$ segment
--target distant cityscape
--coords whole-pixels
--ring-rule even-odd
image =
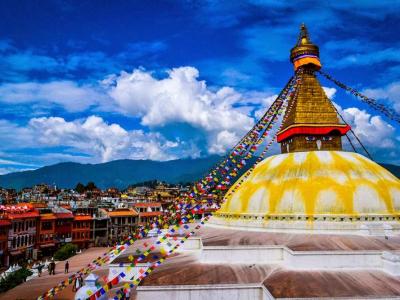
[[[0,265],[4,267],[16,264],[21,261],[36,260],[51,257],[62,246],[68,243],[73,243],[81,249],[96,246],[110,246],[133,231],[139,226],[146,226],[156,219],[162,219],[164,215],[168,213],[168,206],[181,196],[188,192],[189,186],[168,184],[157,181],[150,181],[140,184],[133,185],[123,191],[116,188],[98,189],[93,181],[86,184],[78,183],[74,189],[64,189],[45,184],[40,184],[17,191],[13,189],[0,188]],[[217,207],[204,204],[204,208],[198,211],[199,216],[215,211]]]

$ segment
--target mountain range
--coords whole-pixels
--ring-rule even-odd
[[[116,187],[122,189],[127,187],[131,184],[155,179],[169,183],[190,182],[194,181],[200,178],[216,163],[222,158],[219,156],[210,156],[205,158],[191,159],[181,159],[161,162],[148,160],[133,160],[125,159],[96,164],[85,164],[70,162],[59,163],[54,165],[46,166],[35,170],[18,172],[11,173],[0,176],[0,187],[7,188],[14,188],[19,190],[25,187],[30,187],[36,184],[44,183],[54,185],[64,188],[74,188],[78,182],[85,183],[92,181],[100,188]],[[400,178],[400,166],[388,164],[380,164],[396,176]]]

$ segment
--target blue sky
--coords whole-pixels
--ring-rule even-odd
[[[400,46],[398,29],[400,1],[340,1],[336,4],[323,1],[280,1],[64,1],[0,1],[0,157],[0,173],[29,169],[64,161],[95,163],[124,158],[163,160],[221,154],[250,128],[261,111],[265,110],[294,71],[287,57],[297,38],[300,23],[306,22],[313,41],[320,46],[322,64],[325,71],[393,108],[400,111]],[[321,79],[322,84],[377,161],[400,164],[398,156],[399,137],[398,126],[346,93],[335,89],[333,84]]]

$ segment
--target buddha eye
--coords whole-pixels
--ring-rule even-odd
[[[314,136],[306,136],[305,140],[306,139],[308,141],[315,141],[316,139],[316,137]]]

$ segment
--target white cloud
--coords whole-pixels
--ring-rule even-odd
[[[399,82],[394,82],[382,88],[372,89],[367,89],[363,90],[363,93],[367,96],[371,97],[371,98],[388,100],[389,103],[393,106],[396,111],[400,112],[400,82],[398,81]]]
[[[140,117],[142,125],[153,128],[162,127],[168,124],[177,123],[184,123],[204,131],[208,137],[209,147],[213,152],[217,149],[227,149],[227,139],[217,136],[223,131],[225,136],[241,135],[251,128],[254,122],[240,107],[234,107],[243,100],[243,96],[232,88],[224,87],[214,92],[208,88],[205,82],[198,79],[199,75],[198,70],[192,67],[180,67],[168,71],[168,77],[161,79],[156,78],[149,72],[137,69],[130,73],[123,72],[118,76],[111,77],[102,83],[108,88],[110,97],[114,99],[122,113],[132,116]]]
[[[31,119],[25,128],[9,122],[0,121],[0,133],[5,132],[10,132],[9,136],[1,135],[1,141],[3,145],[8,142],[7,139],[12,139],[11,143],[3,147],[3,149],[23,149],[31,147],[38,148],[47,148],[51,150],[52,147],[65,147],[69,150],[65,154],[56,156],[54,161],[65,160],[99,162],[125,158],[138,159],[167,160],[174,159],[178,157],[174,150],[181,147],[179,141],[170,141],[166,139],[158,133],[147,133],[141,130],[126,130],[117,124],[108,124],[102,118],[95,116],[90,116],[83,120],[66,121],[65,119],[57,117],[49,117],[35,118]],[[68,154],[68,152],[76,153],[74,155]],[[186,150],[182,145],[182,151]],[[22,165],[28,166],[24,162]],[[10,138],[11,134],[15,137]]]
[[[94,105],[97,105],[101,102],[105,102],[106,95],[103,94],[97,91],[94,87],[86,85],[78,85],[77,83],[70,81],[52,81],[54,82],[42,83],[33,82],[19,83],[7,83],[0,86],[0,101],[10,104],[39,103],[45,106],[48,105],[60,105],[68,111],[73,112],[82,111],[87,109]]]
[[[108,161],[113,159],[124,158],[164,160],[176,158],[166,151],[179,145],[175,142],[165,140],[162,136],[156,133],[146,133],[141,130],[135,130],[127,131],[117,124],[107,124],[102,118],[95,116],[91,116],[83,121],[76,120],[71,122],[66,121],[62,118],[53,117],[47,118],[35,118],[30,120],[29,124],[29,128],[38,135],[38,142],[44,146],[67,146],[98,158],[102,161]]]
[[[334,98],[337,91],[337,89],[335,88],[323,87],[323,89],[327,97],[332,100]]]
[[[256,119],[260,119],[265,113],[272,104],[276,99],[279,96],[277,95],[273,95],[271,96],[265,97],[261,99],[261,105],[259,109],[255,111],[255,113],[254,114]]]
[[[395,128],[386,122],[379,116],[373,116],[365,111],[354,107],[341,110],[339,106],[339,110],[346,122],[350,124],[353,130],[363,143],[371,148],[383,149],[388,148],[395,148],[394,137],[395,132]],[[350,136],[352,138],[351,133]]]

